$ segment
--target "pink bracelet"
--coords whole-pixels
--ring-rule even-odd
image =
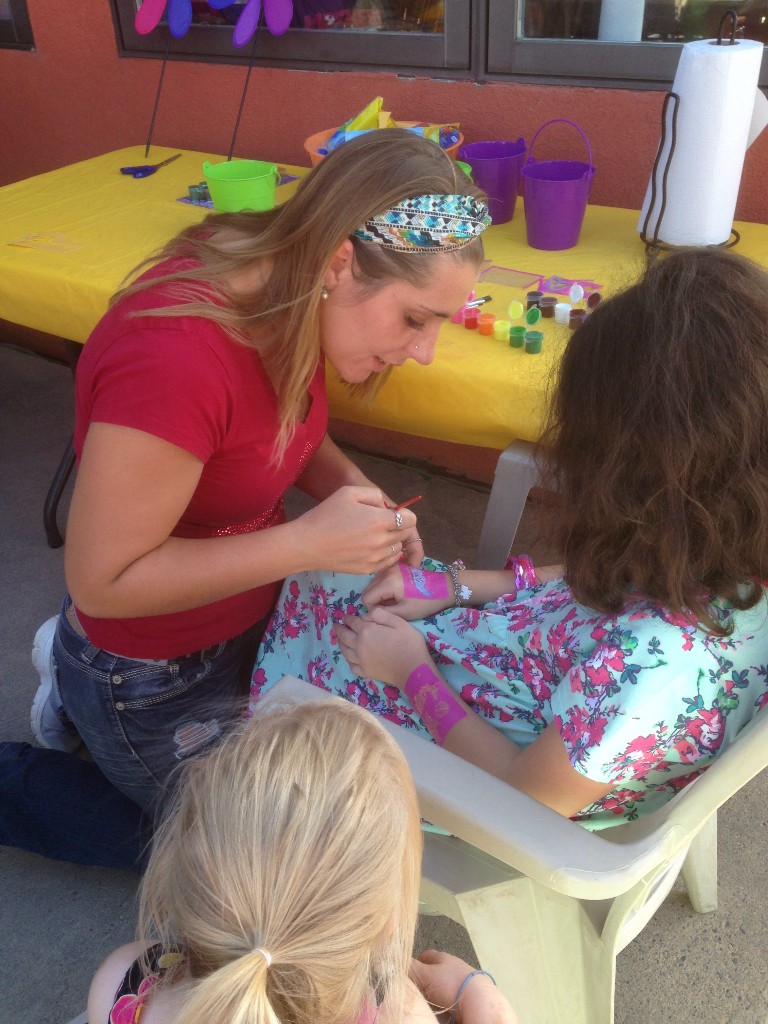
[[[428,570],[413,568],[400,562],[399,566],[403,582],[403,596],[407,598],[425,600],[434,599],[444,600],[449,598],[448,582],[445,573]]]
[[[526,590],[538,584],[534,565],[532,559],[527,555],[508,556],[504,566],[505,570],[513,571],[515,579],[515,585],[516,591]]]
[[[467,716],[467,708],[440,677],[435,672],[433,666],[423,663],[411,672],[405,684],[404,691],[410,702],[423,721],[428,731],[438,745],[442,746],[448,734],[458,722]]]

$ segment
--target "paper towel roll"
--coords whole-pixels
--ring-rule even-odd
[[[717,45],[715,40],[701,40],[683,46],[672,90],[680,97],[677,125],[677,139],[667,178],[666,204],[658,233],[659,239],[671,245],[723,244],[730,238],[746,148],[765,125],[765,103],[755,108],[756,96],[762,97],[757,88],[764,44],[748,40]],[[656,196],[646,232],[648,238],[654,237],[662,203],[662,179],[671,146],[671,124],[674,104],[671,100],[666,113],[666,133],[656,173]],[[650,202],[652,189],[650,181],[637,228],[642,232]],[[759,122],[753,125],[753,113]]]
[[[602,41],[638,41],[642,40],[642,34],[645,6],[645,0],[602,0],[598,31],[598,39]]]

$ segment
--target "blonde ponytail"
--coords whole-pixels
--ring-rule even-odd
[[[231,961],[210,974],[200,979],[193,985],[178,1017],[179,1024],[210,1024],[221,1021],[230,1024],[281,1024],[272,1007],[267,992],[268,979],[266,962],[258,953],[253,952]]]
[[[421,844],[417,802],[407,766],[396,744],[370,713],[337,700],[297,706],[265,702],[253,720],[224,740],[205,758],[188,766],[174,806],[158,832],[150,864],[141,889],[140,935],[183,947],[190,983],[178,1022],[202,1024],[354,1024],[370,1011],[373,994],[385,997],[388,1020],[400,1019],[416,921]]]

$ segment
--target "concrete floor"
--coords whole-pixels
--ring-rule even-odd
[[[680,883],[645,930],[618,958],[616,1024],[648,1024],[649,1020],[683,1024],[768,1024],[768,1005],[766,893],[768,880],[765,852],[768,812],[768,774],[750,783],[720,814],[720,910],[702,917],[692,911]],[[38,682],[29,657],[33,635],[41,622],[57,610],[63,590],[63,551],[47,548],[41,521],[42,501],[72,425],[72,382],[67,368],[6,346],[0,346],[0,554],[3,624],[0,634],[0,739],[30,739],[29,708]],[[61,864],[0,847],[0,1024],[65,1024],[84,1009],[89,980],[100,961],[113,948],[134,936],[136,879],[126,873]],[[471,564],[487,499],[487,489],[431,473],[428,468],[361,456],[366,471],[394,497],[425,496],[418,508],[420,530],[430,554]],[[462,929],[442,918],[423,918],[418,937],[419,948],[440,947],[472,961],[475,956]],[[538,538],[536,508],[529,505],[514,547],[545,559],[549,556]],[[299,499],[291,497],[294,512],[304,507]]]

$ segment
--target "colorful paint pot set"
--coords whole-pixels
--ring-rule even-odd
[[[491,336],[498,341],[508,341],[509,347],[522,348],[529,354],[541,354],[545,334],[540,330],[531,330],[543,319],[552,319],[557,323],[568,325],[572,331],[579,327],[588,314],[601,300],[600,294],[596,292],[589,294],[586,303],[587,308],[573,308],[570,302],[578,302],[584,298],[584,290],[579,283],[572,285],[568,293],[569,302],[561,301],[554,295],[548,295],[538,290],[528,291],[524,303],[516,299],[510,301],[507,310],[508,319],[497,319],[494,314],[480,311],[480,306],[492,300],[490,295],[475,300],[473,292],[465,306],[452,318],[454,322],[462,322],[466,330],[477,330],[480,335]],[[526,325],[511,323],[523,319]]]

